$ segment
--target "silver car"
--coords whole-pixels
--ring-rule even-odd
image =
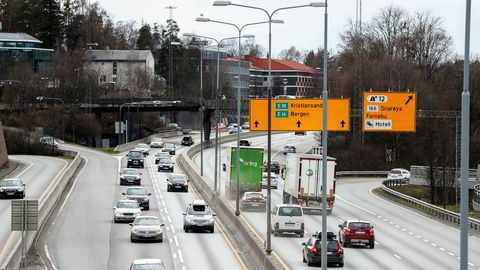
[[[114,222],[117,223],[121,221],[127,221],[129,222],[134,220],[137,216],[141,215],[141,210],[139,204],[134,200],[119,200],[116,205],[116,206],[113,207],[114,211]]]
[[[280,179],[278,178],[282,176],[280,176],[275,174],[276,173],[271,172],[270,176],[271,181],[270,184],[272,189],[278,189],[278,182]],[[262,185],[262,189],[266,189],[268,185],[268,172],[263,172]]]
[[[124,168],[120,173],[119,171],[120,179],[120,185],[125,185],[129,184],[136,185],[140,185],[141,183],[141,177],[142,173],[137,169],[128,168]]]
[[[161,138],[152,138],[151,142],[150,143],[150,147],[153,148],[162,148],[164,145],[164,140]]]
[[[166,268],[163,262],[159,259],[140,259],[133,261],[129,269],[132,270],[166,270]]]
[[[161,242],[163,242],[163,231],[164,223],[161,223],[158,217],[154,216],[139,216],[135,218],[134,223],[130,223],[130,226],[132,226],[130,238],[131,242],[135,242],[145,240],[151,240]]]
[[[184,214],[184,231],[188,233],[191,230],[206,230],[211,232],[209,233],[214,233],[214,221],[213,217],[217,215],[212,211],[208,205],[202,200],[195,200],[190,204],[189,204]]]
[[[144,143],[141,143],[137,144],[134,150],[135,151],[141,151],[145,157],[146,156],[150,154],[149,153],[150,149],[148,145]]]

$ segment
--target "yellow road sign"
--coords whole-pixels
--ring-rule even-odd
[[[271,110],[272,131],[317,131],[323,129],[323,99],[272,99]],[[350,99],[328,99],[328,131],[350,131]],[[249,103],[250,131],[268,131],[268,99],[251,99]]]
[[[416,132],[416,93],[410,92],[363,92],[363,126],[363,131],[368,132],[372,131],[379,132]]]

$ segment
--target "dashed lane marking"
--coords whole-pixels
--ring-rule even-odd
[[[400,260],[402,259],[399,255],[395,254],[394,255],[395,257]]]

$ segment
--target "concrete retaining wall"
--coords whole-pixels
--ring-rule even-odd
[[[6,145],[5,140],[2,123],[0,121],[0,168],[5,167],[8,162],[8,154]]]

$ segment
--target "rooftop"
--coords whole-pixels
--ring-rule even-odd
[[[28,34],[24,33],[18,33],[4,32],[0,32],[0,41],[9,41],[24,42],[41,43],[39,44],[43,43],[43,42],[33,37]]]
[[[315,68],[293,61],[287,60],[275,59],[271,59],[271,66],[272,70],[295,70],[299,71],[316,72]],[[252,68],[252,69],[263,70],[268,70],[268,58],[249,57],[245,59],[251,62]]]

